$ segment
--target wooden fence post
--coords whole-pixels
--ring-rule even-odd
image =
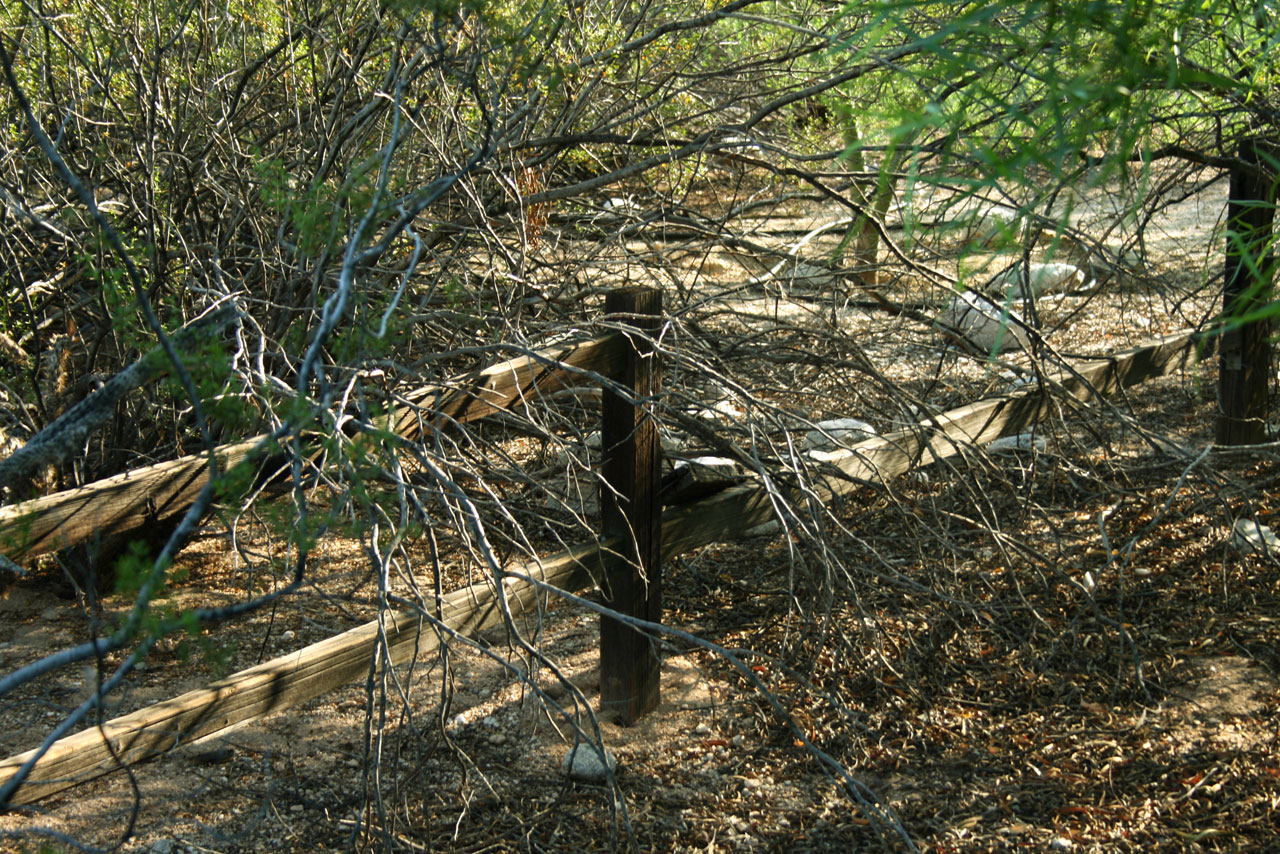
[[[1257,141],[1247,140],[1240,145],[1239,156],[1245,165],[1231,170],[1228,206],[1223,318],[1227,326],[1220,338],[1219,409],[1216,426],[1216,442],[1225,445],[1256,444],[1267,441],[1267,423],[1271,373],[1271,321],[1269,317],[1240,321],[1266,306],[1272,300],[1275,259],[1271,241],[1276,199],[1276,175],[1270,160],[1264,164]]]
[[[606,294],[605,311],[641,331],[628,337],[629,345],[622,369],[612,379],[629,393],[630,398],[606,389],[602,401],[603,485],[600,503],[604,538],[622,537],[621,555],[608,560],[605,581],[605,604],[620,613],[653,622],[661,622],[661,506],[659,497],[661,444],[651,402],[661,386],[660,364],[648,336],[655,335],[661,324],[662,304],[661,291],[649,288],[626,288]],[[601,711],[629,724],[655,708],[660,698],[658,655],[653,637],[615,619],[601,618]]]

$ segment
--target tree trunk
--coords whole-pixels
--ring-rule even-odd
[[[1242,163],[1230,175],[1224,293],[1223,330],[1220,341],[1219,408],[1216,427],[1216,442],[1223,445],[1257,444],[1267,441],[1268,400],[1271,374],[1271,318],[1256,316],[1272,299],[1275,258],[1271,240],[1276,198],[1275,170],[1264,166],[1256,141],[1242,142],[1239,154]]]
[[[910,149],[908,145],[899,145],[888,148],[875,180],[862,183],[855,183],[852,189],[853,201],[864,211],[864,215],[855,216],[834,254],[834,260],[839,261],[845,252],[849,251],[856,272],[863,284],[874,287],[880,282],[878,255],[881,241],[877,223],[883,223],[893,201],[896,181],[894,177]],[[850,106],[837,106],[836,115],[840,125],[845,151],[845,168],[852,173],[865,173],[870,170],[863,152],[863,142],[857,120]]]

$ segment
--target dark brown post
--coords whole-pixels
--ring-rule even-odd
[[[1256,142],[1248,141],[1241,144],[1239,156],[1243,163],[1230,173],[1223,319],[1226,326],[1220,340],[1219,409],[1216,426],[1216,443],[1226,445],[1256,444],[1267,441],[1268,397],[1271,371],[1270,318],[1240,321],[1271,301],[1274,258],[1270,245],[1276,198],[1276,174],[1269,164],[1264,167]]]
[[[661,507],[659,497],[661,445],[650,402],[661,388],[661,367],[649,339],[660,328],[662,308],[661,291],[647,288],[626,288],[606,295],[605,312],[641,332],[627,337],[630,343],[622,369],[612,378],[633,397],[629,399],[606,389],[602,404],[603,486],[600,501],[604,537],[623,537],[622,555],[607,562],[604,604],[623,614],[653,622],[661,622]],[[601,618],[601,711],[629,724],[659,705],[659,659],[653,638],[617,620]]]

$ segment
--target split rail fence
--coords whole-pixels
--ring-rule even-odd
[[[452,592],[438,600],[430,620],[417,610],[391,611],[366,624],[190,692],[60,739],[45,751],[33,750],[0,761],[0,792],[9,789],[8,804],[29,803],[105,773],[295,705],[366,676],[381,642],[392,665],[437,649],[451,634],[473,635],[537,606],[549,587],[571,592],[598,586],[605,604],[619,614],[661,623],[661,560],[740,534],[773,519],[777,496],[758,482],[730,483],[710,495],[663,509],[659,495],[661,453],[654,403],[660,393],[661,369],[652,341],[662,321],[660,292],[636,287],[609,294],[605,311],[622,331],[508,361],[408,395],[413,406],[387,420],[390,429],[407,441],[418,437],[424,428],[469,422],[593,376],[608,379],[602,405],[601,538],[541,559],[504,568],[502,576]],[[851,453],[809,483],[807,495],[827,501],[856,489],[860,482],[888,479],[1001,437],[1024,432],[1050,411],[1055,394],[1085,401],[1174,371],[1199,358],[1200,335],[1188,330],[1110,357],[1085,361],[1010,395],[980,401],[922,420],[908,429],[850,444]],[[75,490],[0,509],[0,542],[15,561],[184,511],[209,479],[208,458],[201,454],[141,469]],[[601,622],[601,710],[630,721],[652,710],[659,703],[659,655],[653,638],[622,621],[606,617]],[[218,448],[224,470],[251,459],[260,439]]]

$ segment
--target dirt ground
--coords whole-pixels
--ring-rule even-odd
[[[1240,517],[1270,523],[1280,514],[1280,445],[1232,455],[1209,451],[1216,377],[1209,363],[1136,387],[1112,409],[1067,410],[1042,432],[1044,451],[1005,457],[974,452],[887,485],[868,484],[835,507],[830,541],[850,575],[838,585],[813,568],[821,558],[791,536],[769,535],[712,545],[674,560],[665,570],[666,623],[735,653],[747,673],[703,646],[672,638],[663,646],[663,705],[632,728],[588,714],[598,696],[597,617],[562,602],[522,628],[535,657],[496,632],[368,684],[354,684],[280,714],[63,792],[0,818],[5,850],[73,850],[80,845],[144,852],[389,851],[789,851],[923,850],[928,851],[1280,851],[1280,678],[1280,561],[1230,547],[1231,525]],[[357,543],[334,537],[324,543],[310,588],[274,609],[196,636],[164,641],[113,702],[112,715],[147,705],[356,625],[374,614],[374,584]],[[1199,321],[1212,308],[1197,295],[1198,270],[1213,262],[1208,237],[1224,200],[1219,186],[1168,212],[1146,246],[1165,288],[1121,282],[1104,294],[1047,300],[1042,316],[1063,353],[1106,353]],[[1006,366],[955,355],[939,362],[932,332],[907,320],[836,305],[836,327],[861,340],[886,377],[909,387],[930,370],[929,402],[946,409],[1007,386]],[[81,605],[48,592],[35,579],[15,585],[0,599],[0,667],[7,671],[89,636],[89,616]],[[0,709],[0,747],[8,755],[32,747],[93,687],[94,670],[75,667],[8,695]],[[220,534],[209,533],[183,551],[186,578],[162,604],[179,608],[224,603],[284,580],[252,572]],[[828,302],[773,292],[747,295],[726,324],[831,316]],[[602,742],[619,763],[612,783],[571,782],[559,769],[567,750],[581,737]],[[798,396],[814,418],[854,413],[816,376]],[[105,620],[128,607],[122,598],[106,602]],[[733,279],[733,260],[715,272]]]

